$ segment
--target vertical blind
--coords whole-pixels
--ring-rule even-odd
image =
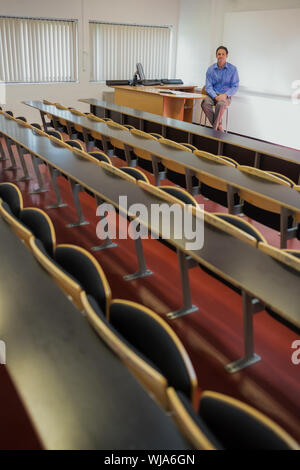
[[[136,63],[141,62],[144,69],[146,78],[150,79],[161,78],[167,78],[169,75],[171,52],[171,28],[167,26],[144,26],[120,24],[110,24],[89,22],[90,46],[90,79],[94,81],[100,81],[114,79],[131,79],[136,69]]]
[[[23,83],[42,82],[64,82],[75,81],[77,77],[77,21],[72,21],[16,18],[0,17],[0,80],[7,82],[19,82]]]

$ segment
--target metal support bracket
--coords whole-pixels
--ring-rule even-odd
[[[28,151],[26,151],[21,147],[17,144],[16,146],[23,171],[24,175],[12,181],[18,182],[27,181],[28,181],[31,179],[29,175],[28,168],[27,168],[25,160],[24,155],[28,153]]]
[[[186,190],[187,188],[187,190],[190,194],[195,195],[199,193],[199,186],[193,186],[192,181],[193,176],[195,176],[195,171],[192,170],[188,168],[185,168]]]
[[[260,167],[261,158],[261,154],[257,152],[255,152],[255,154],[254,167],[259,169]]]
[[[126,144],[124,144],[124,151],[127,164],[127,165],[132,167],[136,166],[136,159],[134,160],[132,160],[132,155],[131,153],[133,149],[132,148],[132,147]]]
[[[223,155],[223,150],[224,144],[221,140],[220,142],[219,140],[218,145],[217,155]]]
[[[9,166],[2,169],[4,170],[14,170],[18,169],[16,162],[11,146],[16,144],[14,142],[10,141],[7,137],[6,142],[7,147],[11,162],[11,166]]]
[[[253,297],[245,291],[242,291],[243,313],[244,335],[244,356],[240,359],[229,364],[224,367],[231,374],[235,373],[260,361],[261,357],[257,355],[254,351],[254,345],[253,322],[253,315],[265,309],[265,307],[259,299]]]
[[[289,217],[294,215],[292,211],[284,207],[281,208],[280,221],[280,248],[283,249],[287,248],[287,241],[290,239],[295,238],[298,229],[298,225],[296,225],[290,228],[288,228],[288,223]]]
[[[188,273],[190,260],[181,250],[177,250],[177,254],[180,273],[183,301],[183,307],[176,311],[167,313],[167,317],[170,319],[175,319],[194,312],[198,310],[198,307],[192,304],[191,294],[189,280],[189,275]]]
[[[160,185],[160,181],[164,178],[164,172],[159,172],[159,168],[158,165],[160,161],[160,160],[157,156],[153,155],[151,155],[152,163],[152,170],[155,180],[155,185],[158,186]]]
[[[46,113],[41,110],[40,109],[40,114],[43,126],[44,131],[47,132],[47,124],[45,120],[45,115]]]
[[[4,161],[7,160],[7,156],[6,158],[5,153],[2,142],[0,139],[0,152],[1,158],[0,156],[0,161]],[[1,138],[4,136],[0,135]]]
[[[38,182],[38,188],[29,192],[29,194],[35,194],[47,192],[49,190],[44,187],[44,183],[40,172],[39,166],[41,163],[41,162],[37,156],[31,154],[34,171]]]
[[[66,225],[67,228],[71,228],[79,226],[87,225],[90,223],[84,219],[84,217],[79,197],[79,193],[83,190],[80,184],[75,182],[71,180],[70,183],[71,185],[74,204],[76,211],[78,219],[76,222],[69,224]]]
[[[95,246],[91,248],[91,251],[101,251],[107,249],[113,248],[118,246],[117,243],[113,242],[109,234],[108,234],[105,240],[101,245]],[[103,202],[101,198],[98,196],[95,197],[96,201],[97,207]],[[101,217],[104,218],[104,217],[105,216]]]
[[[110,142],[109,138],[108,138],[105,136],[101,134],[101,139],[104,153],[105,152],[108,156],[108,147]]]
[[[61,176],[61,174],[59,170],[55,169],[52,167],[49,168],[52,183],[54,192],[56,198],[56,202],[55,204],[46,206],[46,209],[51,209],[63,207],[67,206],[67,204],[62,202],[60,191],[57,182],[57,177]]]
[[[151,270],[147,269],[142,242],[142,238],[138,238],[135,240],[135,246],[138,263],[138,270],[136,273],[124,276],[124,280],[129,281],[131,281],[137,279],[146,277],[152,275],[153,273]]]
[[[241,213],[242,211],[242,207],[240,204],[236,205],[235,206],[234,199],[235,194],[239,193],[239,192],[238,188],[233,187],[235,186],[228,185],[227,188],[227,200],[228,210],[229,214],[236,215]]]
[[[91,151],[91,150],[95,144],[95,142],[94,140],[90,141],[88,136],[89,136],[87,129],[83,128],[82,127],[84,142],[86,146],[86,149],[87,153]]]

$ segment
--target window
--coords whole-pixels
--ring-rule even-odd
[[[0,80],[5,82],[20,83],[63,82],[68,82],[77,80],[77,21],[61,20],[35,19],[6,17],[0,17]]]
[[[90,36],[91,68],[91,73],[90,77],[92,81],[100,81],[112,79],[131,79],[136,69],[136,63],[141,62],[144,68],[146,79],[167,78],[169,75],[171,52],[171,42],[172,28],[168,26],[145,26],[121,24],[111,24],[90,22],[89,27]]]

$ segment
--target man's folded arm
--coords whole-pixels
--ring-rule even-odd
[[[216,98],[217,94],[214,90],[212,83],[212,78],[211,73],[208,69],[206,75],[206,80],[205,89],[207,94],[212,98]]]

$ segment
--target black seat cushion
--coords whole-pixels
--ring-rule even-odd
[[[76,141],[72,141],[68,140],[70,141],[65,141],[66,144],[70,146],[79,150],[83,150],[82,149],[81,147],[82,147],[80,143]]]
[[[62,138],[61,134],[57,131],[49,131],[46,133],[50,136],[52,136],[60,140],[62,140]]]
[[[20,212],[20,220],[29,228],[36,238],[38,238],[43,244],[48,254],[51,256],[53,255],[53,248],[54,250],[51,228],[47,219],[44,214],[34,209],[27,209]]]
[[[137,180],[142,181],[147,181],[147,180],[146,176],[136,169],[131,167],[121,167],[120,169],[127,174],[131,176]]]
[[[69,273],[73,276],[87,293],[89,295],[93,296],[99,305],[103,312],[106,310],[106,301],[105,292],[100,275],[96,267],[87,255],[76,249],[77,248],[62,246],[58,246],[55,251],[54,259]]]
[[[101,140],[97,140],[97,138],[94,143],[94,146],[103,151],[104,149],[103,144]],[[111,145],[110,141],[107,141],[107,149],[109,150],[113,150],[114,147]]]
[[[209,428],[205,422],[200,416],[194,409],[190,400],[188,400],[186,396],[181,392],[176,390],[177,396],[187,412],[205,436],[215,448],[215,449],[219,450],[223,450],[222,444],[219,442],[214,434]]]
[[[143,169],[151,173],[153,173],[153,170],[152,161],[151,161],[137,157],[137,165]],[[163,172],[164,171],[164,167],[159,161],[158,164],[158,170],[159,172]]]
[[[0,199],[1,199],[8,204],[13,215],[17,217],[19,217],[21,205],[20,197],[18,192],[14,186],[10,184],[6,183],[2,183],[1,185],[0,183]]]
[[[31,126],[40,130],[42,130],[42,126],[38,123],[31,123]]]
[[[78,131],[75,128],[73,133],[72,131],[72,135],[73,134],[77,136],[75,137],[83,142],[85,141],[85,138],[83,133]],[[89,141],[90,142],[94,140],[92,136],[90,135],[92,134],[87,134],[87,138]]]
[[[205,395],[200,402],[199,414],[216,437],[221,443],[225,449],[280,450],[287,450],[288,448],[285,442],[281,439],[268,427],[259,420],[243,410],[229,403]]]
[[[243,220],[239,218],[235,218],[233,219],[230,215],[226,214],[218,214],[217,217],[227,222],[241,230],[248,234],[252,236],[258,241],[264,241],[262,237],[258,234],[256,230],[243,221]]]
[[[89,295],[87,295],[88,302],[95,312],[103,322],[118,339],[129,348],[138,356],[149,365],[153,368],[160,373],[162,373],[156,365],[152,363],[149,359],[142,354],[134,347],[133,347],[131,343],[127,341],[127,339],[106,319],[105,315],[97,302],[93,296]]]
[[[182,357],[177,347],[172,339],[160,323],[143,311],[130,305],[126,305],[117,303],[112,303],[110,310],[110,322],[126,340],[138,350],[143,355],[156,365],[168,381],[169,385],[191,397],[191,385],[189,375]]]
[[[203,183],[201,183],[200,188],[200,192],[204,197],[221,205],[224,207],[228,207],[227,192],[214,188]],[[239,203],[239,198],[238,194],[234,194],[234,205],[238,205]]]
[[[186,204],[191,204],[196,207],[197,205],[194,201],[190,196],[189,194],[186,194],[181,190],[175,187],[161,187],[160,189],[170,195],[177,198],[178,199]]]
[[[9,214],[12,218],[22,226],[28,229],[28,227],[18,218],[20,217],[16,217],[14,213],[12,212],[11,208],[7,203],[3,201],[2,203],[2,207],[5,212]]]
[[[180,186],[184,188],[186,188],[186,179],[185,174],[181,174],[174,171],[166,168],[166,178],[171,181]],[[192,185],[193,187],[197,187],[199,185],[198,180],[194,175],[192,178]]]
[[[34,240],[36,246],[48,259],[51,263],[52,263],[67,276],[73,280],[73,281],[78,283],[77,279],[73,276],[60,265],[55,259],[55,258],[50,255],[49,254],[44,245],[42,241],[37,238],[35,238],[35,242]]]
[[[280,231],[280,215],[257,207],[251,204],[244,200],[243,209],[243,213],[252,219],[257,221],[275,230]],[[291,228],[293,225],[293,217],[289,215],[288,222],[288,228]]]
[[[114,147],[113,155],[116,156],[121,159],[125,161],[126,161],[125,151],[122,149],[120,149],[116,147]]]
[[[93,152],[89,152],[89,156],[90,155],[100,161],[108,163],[109,161],[109,157],[107,157],[101,154],[102,153]]]

